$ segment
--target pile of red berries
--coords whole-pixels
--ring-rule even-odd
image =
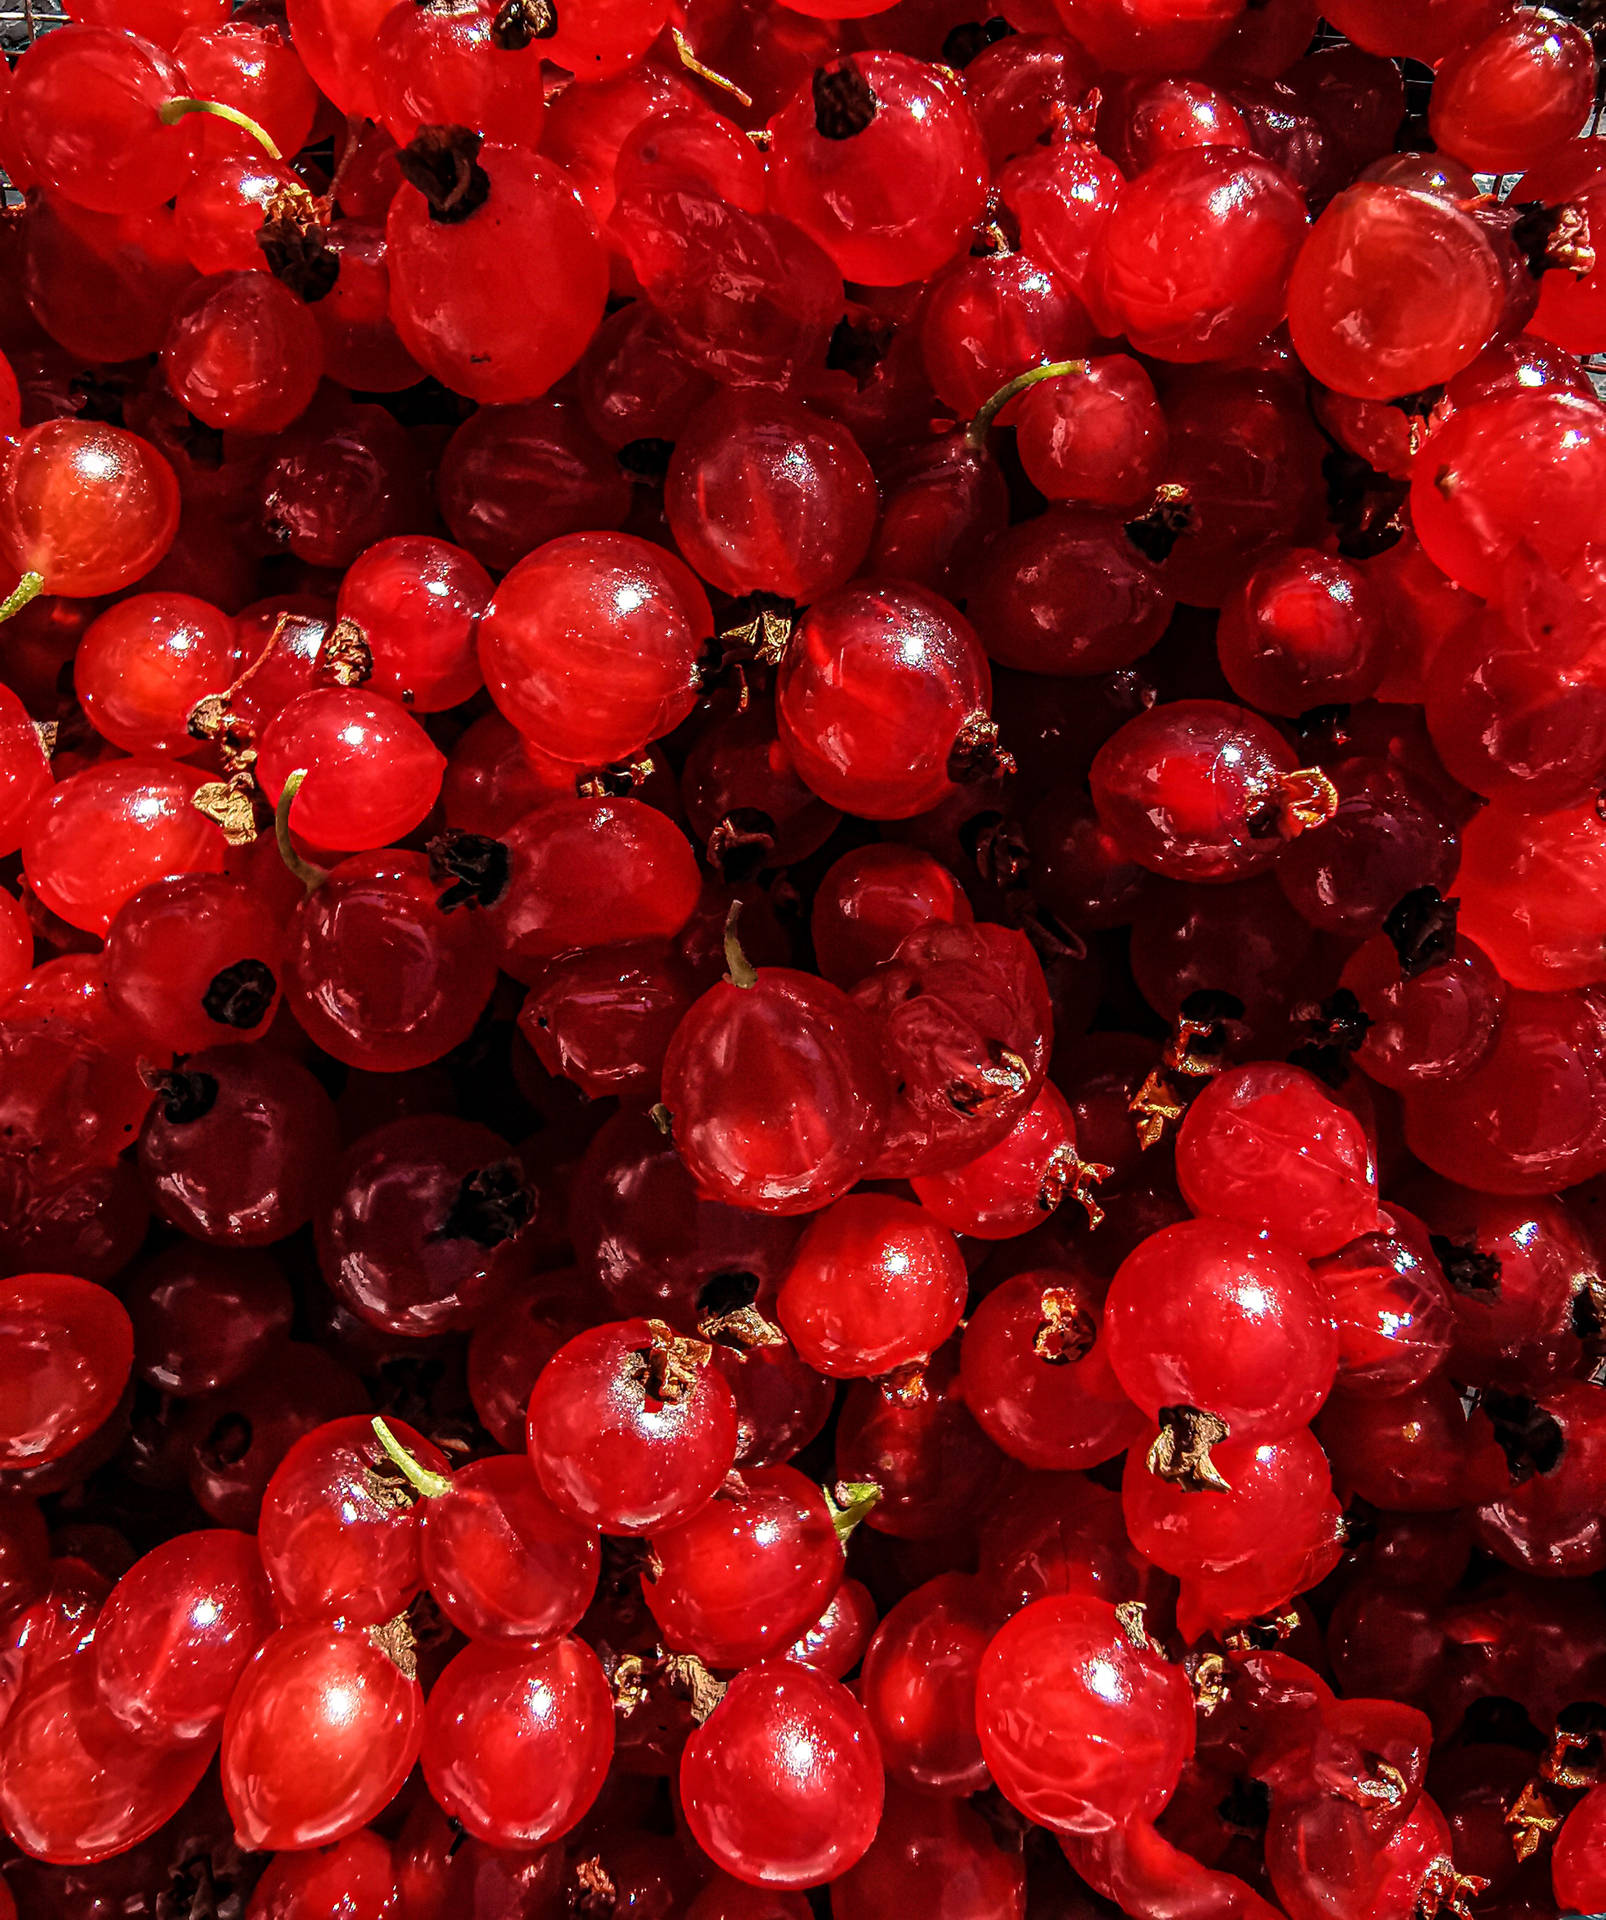
[[[668,0],[79,0],[1,73],[0,497],[0,1920],[1537,1920],[1606,1909],[1606,416],[1584,358],[1606,350],[1606,169],[1590,23],[1513,0],[1323,0],[1164,0]]]

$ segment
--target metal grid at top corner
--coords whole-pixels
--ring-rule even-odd
[[[62,7],[53,0],[0,0],[0,50],[14,56],[24,50],[40,32],[66,23],[67,16]]]

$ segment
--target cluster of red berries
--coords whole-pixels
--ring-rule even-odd
[[[1324,0],[1206,0],[762,0],[69,0],[73,19],[0,68],[0,379],[0,1920],[1531,1920],[1606,1908],[1606,424],[1584,357],[1606,348],[1606,168],[1589,25],[1513,0]]]

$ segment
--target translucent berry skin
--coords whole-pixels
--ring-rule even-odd
[[[664,508],[681,554],[701,577],[730,595],[761,591],[806,604],[844,585],[858,569],[869,547],[878,502],[874,474],[849,432],[781,398],[749,391],[727,391],[701,409],[678,437],[665,484]]]
[[[294,154],[306,143],[317,107],[317,91],[284,27],[265,15],[212,18],[215,8],[189,9],[193,24],[174,42],[174,52],[193,96],[230,103],[263,125],[283,153]],[[260,152],[249,133],[215,116],[191,116],[198,121],[198,154],[204,159],[232,153]]]
[[[116,591],[146,574],[171,547],[179,524],[179,490],[171,466],[147,441],[112,425],[55,418],[29,430],[9,446],[0,474],[0,550],[17,570],[41,573],[48,594],[89,598]]]
[[[142,1741],[120,1725],[96,1696],[94,1646],[84,1646],[55,1661],[20,1690],[0,1734],[0,1817],[8,1834],[33,1858],[71,1866],[99,1861],[132,1849],[174,1815],[193,1792],[210,1761],[216,1742],[207,1737],[182,1745]]]
[[[277,442],[261,483],[259,521],[264,538],[311,566],[338,569],[350,566],[367,547],[385,538],[416,529],[428,520],[427,495],[413,440],[396,419],[378,404],[334,401],[306,414]]]
[[[392,1485],[381,1473],[384,1456],[370,1419],[359,1415],[327,1422],[295,1441],[267,1484],[258,1527],[258,1544],[282,1620],[340,1620],[352,1627],[376,1626],[403,1611],[422,1585],[417,1507],[392,1498]],[[429,1473],[445,1470],[445,1457],[410,1426],[391,1421],[397,1440]]]
[[[597,1326],[567,1342],[543,1368],[529,1402],[528,1451],[546,1494],[559,1509],[575,1521],[614,1533],[648,1534],[690,1517],[710,1500],[733,1463],[737,1441],[736,1404],[723,1375],[706,1363],[696,1367],[694,1379],[676,1400],[658,1399],[650,1376],[655,1324],[639,1318]]]
[[[193,1237],[218,1245],[257,1246],[282,1238],[310,1219],[325,1189],[338,1155],[338,1127],[332,1102],[316,1079],[296,1059],[271,1048],[212,1048],[185,1060],[194,1090],[168,1112],[165,1097],[153,1105],[139,1137],[139,1171],[155,1211]]]
[[[1297,1428],[1274,1440],[1221,1442],[1212,1449],[1212,1462],[1229,1486],[1196,1493],[1151,1474],[1144,1463],[1148,1448],[1141,1437],[1128,1454],[1122,1489],[1123,1510],[1133,1545],[1146,1557],[1183,1579],[1178,1625],[1188,1638],[1281,1607],[1329,1573],[1339,1558],[1342,1524],[1324,1452],[1307,1428]]]
[[[136,1366],[141,1377],[161,1391],[188,1398],[231,1384],[249,1371],[289,1333],[294,1301],[281,1271],[269,1256],[233,1250],[224,1255],[193,1242],[182,1242],[138,1264],[123,1285],[123,1296],[134,1326]]]
[[[565,1834],[590,1809],[607,1773],[614,1746],[614,1703],[600,1662],[586,1643],[568,1637],[536,1649],[473,1644],[454,1657],[432,1689],[425,1719],[424,1776],[437,1803],[476,1838],[496,1847],[532,1848]]]
[[[1408,979],[1402,974],[1397,954],[1385,935],[1377,935],[1362,945],[1347,962],[1340,982],[1352,992],[1371,1022],[1355,1058],[1368,1077],[1401,1092],[1423,1083],[1464,1080],[1482,1064],[1497,1042],[1507,985],[1484,950],[1472,941],[1458,936],[1450,958]]]
[[[1066,360],[1086,350],[1093,340],[1093,328],[1077,298],[1048,270],[1021,252],[962,259],[932,284],[924,304],[920,330],[923,361],[938,399],[966,419],[1006,382],[1036,365]],[[1014,417],[1006,407],[1005,423]]]
[[[535,1204],[507,1142],[487,1127],[440,1113],[401,1117],[362,1136],[342,1159],[331,1203],[316,1221],[319,1266],[330,1289],[359,1318],[390,1333],[416,1339],[472,1327],[492,1298],[527,1275]]]
[[[1554,1842],[1551,1858],[1551,1871],[1555,1896],[1561,1907],[1586,1912],[1599,1908],[1606,1897],[1606,1794],[1594,1788],[1571,1810]]]
[[[1417,1089],[1406,1102],[1406,1137],[1411,1150],[1435,1171],[1489,1193],[1528,1195],[1552,1192],[1581,1182],[1606,1169],[1606,1008],[1593,991],[1571,993],[1509,993],[1496,1046],[1477,1071],[1461,1082]]]
[[[1242,878],[1274,863],[1284,844],[1274,827],[1267,836],[1255,833],[1264,809],[1276,803],[1278,778],[1294,769],[1294,755],[1270,724],[1245,710],[1218,701],[1188,700],[1155,706],[1122,725],[1100,750],[1091,769],[1092,792],[1099,816],[1136,862],[1171,879],[1217,882]]]
[[[1549,1578],[1581,1578],[1606,1567],[1606,1523],[1601,1516],[1599,1491],[1606,1468],[1606,1429],[1588,1383],[1565,1379],[1546,1388],[1537,1395],[1538,1410],[1556,1424],[1561,1436],[1560,1457],[1549,1470],[1532,1473],[1479,1508],[1473,1526],[1477,1544],[1509,1565]]]
[[[843,993],[816,977],[788,969],[765,967],[750,987],[723,980],[701,997],[684,1017],[665,1059],[662,1096],[672,1115],[674,1143],[698,1187],[711,1199],[776,1215],[813,1212],[847,1192],[870,1165],[886,1121],[888,1096],[872,1031],[866,1017]],[[774,1125],[778,1112],[788,1116],[784,1130]]]
[[[1023,395],[1018,407],[1017,450],[1027,475],[1050,500],[1072,500],[1098,508],[1129,509],[1143,505],[1161,479],[1169,433],[1151,380],[1138,362],[1126,355],[1107,355],[1087,361],[1085,372],[1043,381]]]
[[[74,687],[91,723],[102,736],[128,754],[184,757],[197,751],[198,744],[185,728],[191,709],[204,695],[224,692],[247,663],[232,620],[218,608],[187,594],[142,594],[120,601],[98,617],[86,632],[74,662]]]
[[[1362,1235],[1337,1252],[1312,1261],[1312,1271],[1340,1337],[1337,1383],[1350,1395],[1383,1398],[1418,1386],[1441,1367],[1451,1352],[1457,1317],[1423,1225],[1396,1207],[1390,1207],[1378,1232]]]
[[[475,159],[491,182],[485,203],[456,224],[434,221],[424,196],[408,184],[399,188],[386,225],[392,288],[392,316],[402,340],[419,364],[454,390],[483,403],[505,403],[536,398],[577,362],[602,315],[608,281],[607,262],[590,221],[561,170],[520,148],[486,143]],[[553,277],[538,262],[564,261],[562,275]]]
[[[987,164],[981,135],[957,77],[893,51],[854,54],[848,62],[875,97],[875,113],[862,130],[842,139],[825,138],[817,129],[815,99],[805,88],[770,121],[770,207],[806,232],[830,255],[845,279],[873,286],[893,286],[926,278],[963,248],[984,205]]]
[[[5,1415],[0,1422],[0,1467],[13,1471],[60,1458],[99,1428],[117,1406],[133,1363],[133,1336],[127,1313],[115,1296],[93,1283],[64,1274],[22,1274],[0,1284]]]
[[[575,949],[599,947],[627,940],[669,939],[682,930],[696,905],[702,885],[694,854],[682,831],[663,813],[635,799],[599,800],[571,796],[550,800],[525,816],[503,836],[508,856],[508,882],[487,910],[486,924],[508,970],[523,975],[535,964]]]
[[[1320,1441],[1332,1463],[1332,1479],[1347,1494],[1355,1493],[1383,1511],[1416,1514],[1446,1512],[1493,1497],[1510,1482],[1506,1462],[1495,1445],[1488,1421],[1477,1417],[1469,1423],[1452,1381],[1442,1372],[1418,1387],[1379,1400],[1336,1394],[1322,1414]]]
[[[1068,32],[1101,64],[1118,72],[1187,69],[1204,63],[1233,30],[1242,12],[1228,0],[1193,0],[1185,8],[1170,4],[1170,0],[1057,0],[1056,8]]]
[[[1091,675],[1128,665],[1150,649],[1159,638],[1173,607],[1163,572],[1140,553],[1115,517],[1061,504],[994,537],[969,571],[967,600],[988,655],[995,663],[1039,675]]]
[[[575,533],[551,541],[518,563],[501,583],[480,625],[480,660],[492,697],[513,724],[558,757],[589,765],[624,757],[684,719],[695,699],[695,666],[713,623],[688,574],[684,583],[659,549],[624,534]]]
[[[721,1489],[702,1510],[673,1529],[653,1533],[650,1551],[657,1568],[643,1579],[643,1592],[668,1648],[694,1654],[713,1669],[741,1668],[778,1655],[820,1615],[843,1574],[843,1554],[820,1488],[791,1466],[743,1469],[742,1488]]]
[[[481,679],[476,650],[477,623],[494,590],[489,576],[473,555],[444,541],[421,535],[400,536],[368,549],[347,572],[336,603],[337,617],[356,620],[372,655],[373,669],[365,684],[369,691],[403,703],[413,713],[437,712],[461,703],[479,689]]]
[[[34,803],[54,784],[50,763],[26,706],[10,687],[0,687],[0,776],[3,780],[3,796],[0,800],[0,847],[9,855],[20,845],[24,824]]]
[[[97,1691],[103,1704],[127,1729],[147,1740],[173,1742],[197,1738],[220,1727],[236,1679],[267,1635],[279,1624],[257,1546],[250,1535],[222,1528],[171,1538],[142,1557],[114,1587],[98,1617],[93,1645]]]
[[[1122,1263],[1105,1303],[1104,1338],[1110,1363],[1127,1394],[1154,1419],[1165,1407],[1192,1406],[1225,1420],[1235,1440],[1274,1438],[1309,1423],[1332,1387],[1339,1341],[1322,1295],[1304,1261],[1233,1224],[1198,1219],[1170,1226],[1146,1240]]]
[[[875,1736],[863,1709],[844,1686],[796,1662],[771,1660],[738,1674],[714,1714],[688,1738],[682,1753],[679,1784],[687,1822],[698,1845],[719,1867],[749,1885],[801,1889],[842,1874],[860,1858],[873,1840],[883,1804],[884,1778]]]
[[[326,687],[303,693],[285,707],[262,736],[257,770],[266,794],[275,805],[292,772],[305,770],[306,778],[289,805],[290,829],[314,846],[355,851],[386,846],[419,825],[438,796],[445,760],[428,736],[399,703],[376,697],[361,688]]]
[[[1167,361],[1187,363],[1230,359],[1251,349],[1284,315],[1289,278],[1307,230],[1303,196],[1281,169],[1257,155],[1222,146],[1190,148],[1161,160],[1126,185],[1104,230],[1098,289],[1103,304],[1136,350]]]
[[[967,925],[974,919],[970,904],[957,880],[938,860],[920,850],[878,842],[843,855],[827,870],[816,892],[811,915],[811,934],[819,972],[834,985],[849,989],[876,967],[891,959],[906,936],[930,921]]]
[[[1100,1311],[1096,1286],[1083,1274],[1046,1268],[1019,1274],[990,1291],[969,1316],[961,1345],[961,1378],[966,1404],[986,1435],[1008,1455],[1038,1470],[1059,1471],[1090,1467],[1115,1456],[1137,1436],[1142,1420],[1111,1368],[1109,1343],[1096,1343]]]
[[[917,1207],[887,1195],[867,1194],[842,1198],[815,1219],[804,1236],[777,1300],[777,1315],[801,1357],[816,1370],[832,1377],[872,1377],[936,1351],[954,1332],[963,1313],[967,1287],[965,1263],[952,1235]]]
[[[868,1590],[859,1581],[849,1578],[840,1584],[823,1612],[795,1639],[782,1657],[812,1666],[833,1679],[842,1680],[859,1663],[877,1622],[876,1605]]]
[[[968,1529],[978,1512],[984,1511],[1003,1466],[1004,1458],[983,1434],[963,1402],[956,1345],[952,1342],[931,1359],[884,1382],[855,1381],[844,1400],[837,1430],[836,1463],[838,1478],[848,1482],[875,1481],[883,1496],[870,1510],[865,1521],[874,1531],[909,1540],[931,1540]]]
[[[221,275],[201,282],[176,306],[162,350],[163,370],[174,398],[206,425],[230,431],[264,434],[282,431],[305,410],[315,391],[323,369],[322,333],[312,312],[293,292],[270,274],[261,270]]]
[[[189,1053],[213,1045],[257,1040],[267,1029],[279,1004],[278,981],[283,971],[280,919],[260,893],[243,883],[212,875],[189,874],[154,882],[124,903],[109,929],[105,954],[107,1003],[143,1043],[161,1053]]]
[[[1538,8],[1516,12],[1497,22],[1485,36],[1451,52],[1438,68],[1429,107],[1429,126],[1437,146],[1474,170],[1501,173],[1531,166],[1535,159],[1573,140],[1588,121],[1594,98],[1594,58],[1587,33],[1575,23]]]
[[[339,1914],[341,1920],[391,1920],[397,1909],[398,1888],[390,1843],[369,1829],[361,1829],[336,1845],[308,1853],[282,1853],[274,1857],[253,1895],[254,1920],[313,1920],[314,1914]]]
[[[301,1850],[332,1843],[364,1826],[393,1799],[418,1755],[424,1717],[422,1692],[365,1633],[313,1622],[282,1627],[268,1638],[234,1690],[224,1725],[221,1764],[224,1796],[240,1837],[253,1848]]]
[[[545,1496],[527,1458],[512,1454],[474,1461],[454,1472],[450,1491],[424,1500],[419,1509],[421,1561],[425,1582],[447,1619],[474,1640],[546,1642],[572,1631],[588,1607],[595,1590],[599,1560],[598,1534],[561,1514]]]
[[[906,819],[935,807],[953,788],[948,762],[967,719],[987,713],[991,696],[990,672],[980,642],[967,620],[939,596],[913,586],[850,586],[813,605],[788,643],[777,687],[777,714],[782,742],[805,784],[831,805],[875,819]]]
[[[866,1654],[859,1689],[890,1779],[923,1792],[948,1797],[980,1790],[989,1779],[976,1731],[976,1673],[997,1626],[997,1615],[981,1582],[968,1574],[946,1574],[917,1587],[892,1608],[878,1626]]]
[[[1274,1062],[1255,1062],[1219,1073],[1189,1109],[1177,1141],[1177,1177],[1184,1197],[1196,1212],[1237,1223],[1307,1257],[1329,1253],[1377,1225],[1377,1172],[1373,1149],[1363,1122],[1304,1070]]]
[[[1042,1223],[1062,1199],[1075,1148],[1075,1125],[1071,1110],[1055,1086],[1046,1080],[1033,1105],[999,1143],[974,1159],[942,1172],[914,1176],[911,1183],[922,1206],[952,1231],[988,1241],[1015,1237]]]
[[[1027,1899],[1025,1866],[1017,1855],[996,1843],[983,1821],[964,1800],[940,1799],[894,1786],[889,1792],[876,1840],[859,1865],[833,1884],[831,1895],[836,1920],[873,1920],[904,1909],[926,1913],[933,1920],[1024,1920]],[[791,1909],[777,1910],[772,1920],[792,1920]],[[767,1910],[759,1909],[753,1920],[771,1920]],[[741,1909],[730,1920],[743,1920]]]
[[[1437,565],[1468,590],[1494,598],[1522,545],[1561,571],[1580,557],[1603,523],[1599,476],[1606,467],[1606,416],[1599,407],[1568,393],[1542,389],[1501,396],[1461,410],[1424,444],[1413,465],[1411,517],[1424,550]]]
[[[1014,1616],[993,1639],[982,1659],[977,1681],[977,1730],[988,1771],[1007,1799],[1030,1818],[1062,1832],[1090,1831],[1114,1822],[1156,1817],[1174,1790],[1194,1745],[1194,1707],[1182,1670],[1166,1664],[1153,1644],[1133,1645],[1110,1603],[1080,1594],[1040,1600]]]
[[[494,12],[465,7],[405,14],[392,8],[382,21],[369,55],[376,70],[376,88],[385,128],[399,145],[405,146],[423,126],[470,126],[490,140],[536,149],[545,109],[541,88],[530,86],[528,64],[517,57],[523,49],[501,49],[493,34]]]
[[[400,1072],[436,1061],[469,1036],[495,985],[496,963],[484,928],[470,912],[443,913],[438,904],[442,885],[431,877],[425,854],[384,850],[344,860],[297,908],[289,930],[286,992],[298,1022],[319,1047],[350,1066],[381,1072]]]
[[[80,205],[100,213],[119,214],[155,207],[175,194],[193,169],[197,135],[191,121],[163,127],[157,112],[164,102],[188,90],[173,60],[148,40],[104,26],[69,26],[45,46],[45,35],[27,49],[10,92],[9,131],[36,179]]]
[[[1470,214],[1445,200],[1387,182],[1361,182],[1338,196],[1321,215],[1296,263],[1288,290],[1288,312],[1294,346],[1307,369],[1327,386],[1354,397],[1387,399],[1446,381],[1472,361],[1492,337],[1505,297],[1496,255]]]
[[[1240,699],[1264,712],[1293,715],[1324,705],[1355,701],[1370,696],[1381,679],[1386,659],[1383,606],[1363,571],[1351,563],[1310,550],[1294,549],[1260,564],[1223,611],[1216,639],[1223,672]]]

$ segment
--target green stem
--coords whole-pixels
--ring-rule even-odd
[[[435,1498],[450,1492],[453,1484],[451,1478],[424,1468],[396,1437],[383,1417],[375,1416],[372,1421],[373,1429],[385,1453],[422,1497]]]
[[[838,1539],[845,1545],[852,1533],[884,1495],[878,1483],[867,1482],[838,1482],[832,1489],[822,1489]]]
[[[738,900],[733,900],[728,912],[724,935],[724,950],[729,978],[733,985],[741,989],[750,989],[757,984],[758,973],[741,948],[737,929],[742,903]]]
[[[308,769],[296,769],[287,776],[275,810],[275,836],[281,857],[287,867],[310,892],[319,888],[328,877],[328,870],[308,860],[294,847],[291,836],[289,818],[292,804],[308,773]]]
[[[30,571],[22,574],[18,584],[0,606],[0,622],[8,620],[20,612],[43,592],[44,584],[43,575]]]
[[[1047,379],[1088,372],[1088,364],[1085,360],[1076,359],[1050,363],[1033,368],[1006,383],[985,401],[974,417],[966,433],[966,444],[977,453],[985,451],[990,431],[997,414],[1020,393]]]
[[[281,151],[261,123],[226,103],[179,96],[169,99],[158,110],[158,117],[162,124],[172,126],[191,113],[206,113],[224,120],[242,129],[258,142],[269,158],[277,162],[283,159]]]

